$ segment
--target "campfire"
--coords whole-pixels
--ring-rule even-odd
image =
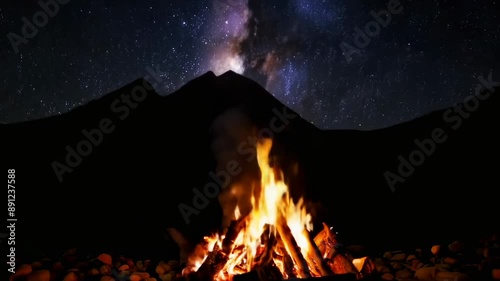
[[[254,187],[251,200],[252,206],[250,213],[243,216],[237,206],[235,210],[235,219],[224,233],[217,233],[208,237],[198,245],[193,253],[188,259],[187,264],[182,273],[184,278],[205,281],[223,281],[241,278],[247,274],[253,273],[260,280],[280,280],[294,278],[305,278],[331,276],[342,274],[350,274],[359,279],[363,277],[363,272],[367,262],[365,258],[352,260],[342,253],[338,251],[336,235],[329,226],[323,223],[323,228],[314,238],[310,235],[313,230],[313,222],[311,216],[306,209],[303,199],[295,203],[290,193],[282,172],[276,167],[272,167],[269,162],[269,156],[273,141],[269,139],[262,139],[257,146],[257,159],[261,174],[260,185]]]

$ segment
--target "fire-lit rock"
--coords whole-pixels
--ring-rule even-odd
[[[78,275],[74,272],[69,272],[63,279],[63,281],[79,281],[79,279]]]
[[[106,265],[102,265],[99,269],[100,274],[105,275],[111,275],[111,271],[110,267]]]
[[[405,253],[397,253],[390,258],[393,261],[398,261],[400,262],[405,260],[407,256]]]
[[[493,280],[500,280],[500,269],[493,269],[491,275]]]
[[[435,245],[431,247],[431,253],[435,255],[438,255],[441,249],[441,246],[439,245]]]
[[[88,276],[95,276],[100,274],[99,270],[95,268],[92,268],[88,270],[87,273]]]
[[[113,264],[111,255],[103,253],[104,254],[100,254],[97,258],[97,260],[98,260],[105,264],[106,265],[112,266],[111,265]]]
[[[415,271],[415,277],[420,280],[434,280],[439,270],[435,267],[423,267]]]
[[[443,259],[443,263],[450,265],[454,265],[458,264],[459,260],[458,262],[458,259],[450,257],[447,257]]]
[[[466,281],[470,280],[468,276],[462,273],[456,272],[451,272],[441,271],[436,273],[435,280],[438,281],[451,281],[449,280],[456,281]]]
[[[98,280],[103,281],[115,281],[115,278],[114,278],[110,276],[104,275],[106,276],[103,276]]]
[[[404,270],[400,270],[395,273],[395,278],[399,280],[402,279],[408,279],[413,276],[413,273],[407,269],[402,269]]]
[[[384,280],[391,281],[395,279],[395,276],[391,273],[385,273],[381,275],[381,279]]]
[[[50,281],[51,277],[50,271],[48,270],[36,270],[38,271],[33,271],[31,274],[27,275],[26,281]]]
[[[19,278],[29,275],[33,270],[31,265],[29,264],[21,264],[17,269],[15,273],[11,275],[10,280],[11,281],[17,280]]]
[[[125,271],[130,270],[129,266],[126,264],[124,264],[119,267],[118,268],[119,271]]]
[[[460,253],[464,251],[465,247],[464,243],[463,243],[459,241],[454,241],[448,245],[448,248],[451,253],[456,253],[454,254]]]

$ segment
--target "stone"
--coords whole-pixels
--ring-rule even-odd
[[[492,272],[492,279],[495,280],[500,280],[500,269],[493,269]]]
[[[133,274],[131,275],[129,280],[132,281],[141,281],[142,279],[139,275],[135,274]]]
[[[165,273],[163,274],[165,274],[173,270],[173,267],[171,265],[164,262],[160,262],[159,265],[160,266],[164,269]]]
[[[50,279],[51,275],[49,270],[36,270],[38,271],[34,271],[28,275],[27,276],[26,281],[50,281]]]
[[[163,275],[167,273],[163,267],[159,264],[158,264],[155,269],[155,271],[159,276]]]
[[[141,280],[144,279],[146,279],[150,277],[149,273],[145,272],[133,272],[131,276],[135,275],[139,276]]]
[[[437,273],[435,279],[437,281],[468,281],[469,279],[469,277],[465,274],[457,272],[451,272],[441,271]]]
[[[120,271],[126,271],[130,269],[128,265],[126,264],[121,265],[118,269]]]
[[[449,251],[454,254],[461,253],[464,251],[465,247],[464,243],[463,243],[459,241],[455,241],[448,245],[448,246]]]
[[[375,269],[376,269],[377,272],[382,273],[388,273],[392,272],[390,270],[387,266],[381,265],[376,265]]]
[[[88,272],[87,270],[87,275],[91,276],[95,276],[100,274],[99,270],[95,268],[90,269]]]
[[[36,261],[32,263],[31,266],[33,270],[35,270],[40,269],[43,265],[40,261]]]
[[[420,280],[434,280],[438,272],[438,269],[435,267],[423,267],[415,271],[415,277]]]
[[[398,253],[394,255],[393,255],[391,259],[393,261],[404,261],[406,259],[407,255],[404,253]]]
[[[100,281],[115,281],[115,279],[113,277],[105,275],[106,276],[102,276],[100,279]]]
[[[412,277],[413,275],[414,274],[407,269],[402,269],[404,270],[397,271],[395,274],[396,279],[408,279]]]
[[[381,275],[381,279],[384,280],[390,281],[394,280],[394,275],[391,273],[385,273]]]
[[[138,271],[146,271],[146,269],[144,265],[143,261],[140,261],[140,260],[136,262],[135,266]]]
[[[169,260],[167,264],[173,268],[176,269],[174,268],[179,268],[180,266],[179,262],[175,260]]]
[[[400,262],[391,262],[390,264],[392,268],[396,269],[400,269],[404,268],[404,265]]]
[[[391,252],[386,252],[383,254],[383,258],[387,259],[391,259],[393,257],[393,253]]]
[[[418,269],[423,267],[424,265],[420,260],[414,259],[416,260],[412,260],[411,265],[411,270],[416,271]]]
[[[438,255],[441,249],[441,246],[439,245],[435,245],[431,247],[431,253],[435,255]]]
[[[54,272],[62,272],[64,269],[64,267],[62,263],[58,261],[59,262],[55,262],[52,266],[52,267],[51,271]]]
[[[111,271],[110,267],[106,265],[102,265],[99,269],[100,274],[105,275],[111,275]]]
[[[106,265],[107,265],[111,266],[113,264],[111,255],[103,253],[104,254],[101,254],[96,258],[100,261]]]
[[[33,269],[31,265],[29,264],[21,264],[16,270],[14,274],[12,274],[9,280],[12,281],[16,279],[24,277],[32,273]]]
[[[63,281],[79,281],[78,275],[74,272],[69,272],[63,279]]]
[[[413,255],[408,255],[407,259],[406,257],[406,262],[409,263],[413,262],[412,261],[417,259],[416,255],[411,254]]]
[[[176,274],[172,271],[168,273],[160,276],[161,280],[164,281],[170,281],[174,280],[175,275]]]
[[[459,260],[458,262],[458,259],[450,257],[447,257],[443,259],[443,263],[450,265],[454,265],[458,264]]]
[[[385,262],[382,258],[378,257],[373,260],[373,261],[375,265],[385,265]]]

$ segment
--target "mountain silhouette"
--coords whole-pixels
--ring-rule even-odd
[[[2,153],[6,169],[16,169],[16,238],[19,244],[17,255],[22,258],[49,252],[57,254],[72,247],[100,250],[110,249],[144,256],[174,254],[172,242],[165,240],[163,236],[167,227],[177,227],[193,241],[214,231],[221,221],[222,211],[217,200],[213,199],[195,215],[190,216],[188,224],[179,209],[180,204],[192,205],[195,194],[193,188],[201,188],[214,179],[210,172],[217,172],[220,166],[236,157],[244,169],[253,169],[256,160],[241,160],[248,158],[252,141],[244,134],[251,132],[274,139],[273,155],[287,177],[298,165],[300,172],[287,178],[295,197],[304,196],[315,203],[314,216],[316,223],[326,222],[334,226],[347,243],[361,243],[369,245],[393,245],[402,247],[451,239],[466,238],[471,228],[477,235],[499,230],[495,221],[497,200],[493,194],[498,185],[497,177],[498,145],[497,89],[484,90],[476,110],[472,99],[468,99],[470,112],[455,113],[462,105],[434,112],[414,120],[387,128],[370,131],[340,130],[320,130],[275,98],[256,82],[230,71],[219,76],[209,72],[191,81],[169,96],[159,96],[147,80],[138,79],[120,89],[61,115],[19,123],[0,125],[4,143]]]

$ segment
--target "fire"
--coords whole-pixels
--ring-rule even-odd
[[[234,212],[236,219],[225,235],[214,235],[205,239],[202,248],[205,255],[194,254],[188,260],[188,264],[183,272],[184,276],[196,272],[210,276],[208,280],[205,275],[202,279],[211,281],[219,281],[232,280],[233,276],[251,271],[260,268],[277,269],[282,279],[297,277],[303,278],[325,276],[333,273],[323,257],[324,251],[320,251],[316,242],[310,238],[310,233],[313,229],[312,217],[306,210],[303,199],[295,203],[291,196],[282,172],[269,164],[269,155],[273,144],[271,139],[263,139],[257,145],[257,159],[261,174],[260,185],[252,191],[252,211],[243,218],[237,206]],[[204,263],[208,264],[207,268],[202,268]]]

